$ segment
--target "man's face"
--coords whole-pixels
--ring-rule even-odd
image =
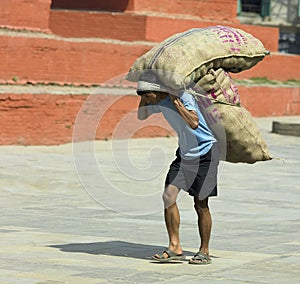
[[[160,100],[164,99],[168,95],[167,93],[159,92],[149,92],[142,94],[142,98],[143,96],[147,104],[157,104]]]

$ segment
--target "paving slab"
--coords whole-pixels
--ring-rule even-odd
[[[98,166],[98,173],[91,172],[91,161],[87,160],[83,165],[76,164],[76,155],[89,156],[83,142],[77,150],[70,144],[55,146],[0,146],[0,199],[1,203],[0,228],[0,284],[38,284],[85,283],[89,284],[106,283],[234,283],[299,283],[300,277],[300,185],[299,181],[300,155],[300,137],[278,135],[271,132],[273,118],[257,118],[256,121],[275,159],[267,162],[260,162],[253,165],[221,163],[219,179],[219,196],[211,199],[210,204],[213,220],[211,243],[212,265],[189,265],[187,261],[173,264],[152,263],[148,257],[164,249],[167,244],[167,236],[163,221],[161,196],[165,173],[176,149],[176,138],[133,139],[129,141],[96,141],[93,145],[95,160]],[[184,250],[188,258],[195,253],[199,245],[196,218],[191,198],[182,192],[179,202],[181,217],[181,239]],[[300,117],[292,117],[293,121],[300,122]],[[292,118],[279,117],[281,122]]]

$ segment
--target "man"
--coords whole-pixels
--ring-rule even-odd
[[[169,244],[167,249],[163,253],[152,256],[152,259],[160,262],[180,261],[185,259],[180,242],[179,235],[180,216],[176,201],[179,191],[182,189],[188,192],[194,199],[194,207],[198,216],[198,224],[200,237],[201,241],[199,250],[194,257],[189,260],[189,264],[207,264],[212,263],[209,254],[209,244],[212,225],[212,221],[208,203],[209,196],[217,196],[217,170],[219,161],[217,142],[212,132],[206,123],[204,118],[194,97],[189,92],[182,92],[174,95],[166,88],[159,84],[146,81],[139,81],[137,91],[141,98],[138,110],[138,119],[143,120],[150,116],[151,114],[161,112],[173,129],[177,132],[179,148],[177,149],[176,158],[172,163],[166,178],[163,196],[165,223],[169,238]]]

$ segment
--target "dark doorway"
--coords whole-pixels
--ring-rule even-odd
[[[261,1],[259,0],[241,0],[242,12],[247,12],[256,13],[260,14],[261,8]]]
[[[84,0],[86,1],[78,0],[52,0],[51,9],[58,9],[79,10],[105,11],[120,12],[121,12],[126,10],[131,4],[132,0],[113,0],[115,1],[107,0],[106,1],[100,0]]]

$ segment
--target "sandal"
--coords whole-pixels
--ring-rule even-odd
[[[177,254],[168,248],[166,248],[162,253],[157,256],[155,255],[151,257],[151,259],[156,261],[163,262],[176,262],[185,260],[185,256],[182,254]],[[168,255],[168,257],[166,258],[164,257],[164,253]]]
[[[206,254],[200,251],[196,253],[194,257],[193,257],[189,260],[189,264],[203,265],[210,264],[211,264],[211,260],[209,256],[209,255]]]

